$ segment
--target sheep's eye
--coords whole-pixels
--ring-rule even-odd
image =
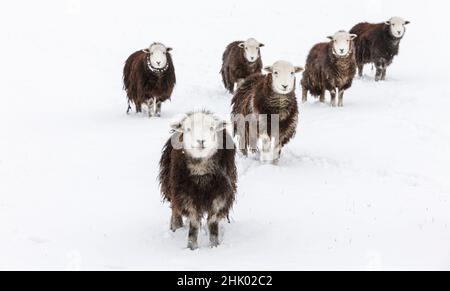
[[[214,131],[214,127],[211,126],[210,129],[210,131]]]
[[[189,128],[187,128],[186,131],[189,132],[192,130]]]
[[[294,74],[294,72],[291,72],[292,77]]]
[[[276,71],[273,73],[276,75],[278,75],[278,72]]]

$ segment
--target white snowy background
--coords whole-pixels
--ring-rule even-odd
[[[448,12],[449,1],[347,1],[255,1],[226,0],[222,1],[91,1],[83,0],[55,1],[1,1],[0,15],[0,269],[105,269],[194,270],[233,269],[240,270],[359,269],[450,269],[450,100]],[[397,15],[411,21],[401,45],[400,54],[389,68],[387,82],[375,83],[370,65],[363,80],[357,79],[345,96],[345,108],[331,108],[312,99],[301,108],[297,135],[285,149],[279,166],[261,165],[254,159],[237,158],[239,178],[237,200],[231,215],[231,223],[221,223],[221,247],[209,249],[206,229],[201,230],[199,251],[186,250],[187,228],[173,234],[169,230],[169,206],[161,201],[157,179],[158,163],[162,146],[169,136],[168,122],[180,114],[193,109],[207,108],[224,117],[229,115],[231,96],[224,91],[219,74],[222,53],[228,42],[254,37],[267,45],[262,50],[264,65],[283,58],[303,67],[309,48],[338,30],[349,29],[360,21],[380,22]],[[126,98],[122,86],[122,68],[128,55],[154,41],[160,41],[172,47],[178,82],[170,103],[163,104],[163,118],[150,120],[146,115],[126,114]]]

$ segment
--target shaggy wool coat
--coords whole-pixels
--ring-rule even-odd
[[[355,39],[356,55],[356,59],[358,67],[362,67],[364,64],[373,63],[377,64],[378,61],[383,60],[383,66],[388,66],[392,63],[393,59],[399,52],[399,46],[401,38],[395,38],[392,34],[389,26],[384,23],[375,24],[365,23],[359,23],[352,28],[349,32],[359,36]]]
[[[138,111],[140,111],[141,105],[146,103],[150,98],[155,98],[157,102],[163,102],[170,99],[174,87],[176,83],[175,71],[170,52],[167,52],[167,69],[162,72],[153,72],[148,66],[148,53],[141,51],[137,51],[130,56],[126,61],[123,73],[124,87],[127,93],[128,100],[134,103]]]
[[[239,43],[242,43],[242,41],[235,41],[228,45],[224,53],[222,58],[223,62],[221,72],[223,83],[225,87],[230,93],[234,93],[234,86],[236,82],[240,79],[244,79],[253,74],[261,72],[263,64],[261,58],[261,53],[256,61],[252,63],[248,61],[245,57],[245,53],[244,49],[239,47]]]
[[[188,217],[194,214],[211,214],[213,211],[213,202],[217,199],[223,202],[224,206],[218,215],[221,219],[227,217],[235,199],[235,195],[237,188],[237,173],[235,163],[235,148],[231,136],[224,130],[218,133],[218,138],[222,138],[224,145],[228,144],[228,146],[218,150],[213,156],[205,160],[197,160],[192,158],[182,149],[174,149],[172,146],[172,139],[179,140],[183,138],[181,133],[173,133],[172,137],[165,144],[160,162],[160,172],[159,177],[163,199],[169,201],[174,212]],[[195,173],[190,169],[199,163],[207,163],[201,166],[205,169],[203,173]]]
[[[333,46],[332,42],[316,44],[311,50],[307,58],[305,71],[303,73],[303,77],[301,81],[301,85],[303,89],[309,91],[312,96],[319,96],[325,92],[325,90],[331,91],[336,89],[345,90],[351,87],[356,71],[355,47],[352,41],[351,44],[349,54],[347,57],[338,57],[333,52]]]
[[[232,100],[232,111],[233,115],[240,114],[244,116],[251,114],[266,114],[268,119],[267,126],[267,133],[272,138],[271,127],[271,119],[270,115],[275,114],[279,114],[279,137],[280,145],[283,146],[288,143],[291,138],[295,136],[298,119],[298,106],[295,94],[295,88],[289,94],[278,94],[273,91],[272,86],[272,73],[266,75],[260,74],[255,74],[247,78],[240,88],[236,92]],[[253,142],[249,140],[249,127],[247,123],[246,132],[245,149],[241,149],[245,155],[247,149],[254,151],[256,150]],[[236,133],[236,126],[233,131]]]

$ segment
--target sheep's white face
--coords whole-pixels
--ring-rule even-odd
[[[386,25],[389,25],[391,33],[394,37],[398,38],[402,38],[406,30],[405,26],[410,23],[408,22],[410,21],[405,21],[405,20],[399,17],[392,17],[390,20],[385,22]]]
[[[248,62],[253,62],[257,61],[260,56],[260,47],[263,47],[264,45],[253,38],[249,38],[248,40],[239,44],[240,48],[244,49],[244,55]]]
[[[290,62],[284,61],[277,61],[271,66],[263,68],[267,71],[272,74],[272,88],[276,93],[281,94],[287,94],[293,91],[295,87],[295,74],[303,71],[303,67],[293,66]]]
[[[148,50],[148,52],[150,55],[150,63],[153,68],[157,69],[161,69],[166,67],[167,63],[167,53],[172,49],[170,48],[166,48],[163,44],[155,43],[153,44],[152,44]]]
[[[204,112],[196,112],[186,117],[180,122],[173,123],[171,126],[176,131],[183,133],[183,148],[192,158],[199,159],[204,159],[209,157],[216,153],[219,145],[218,136],[218,132],[226,128],[226,122],[219,120],[212,115]]]
[[[345,31],[339,31],[332,36],[328,36],[328,40],[329,38],[332,42],[333,48],[333,53],[338,56],[341,57],[345,57],[349,54],[351,47],[351,43],[353,39],[357,37],[357,35],[355,34],[351,34]]]

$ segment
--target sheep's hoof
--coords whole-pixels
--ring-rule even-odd
[[[220,245],[219,240],[217,236],[211,236],[210,239],[210,247],[213,248],[218,247]]]
[[[188,245],[187,247],[191,250],[193,251],[194,250],[198,249],[198,242],[196,241],[188,241]]]

